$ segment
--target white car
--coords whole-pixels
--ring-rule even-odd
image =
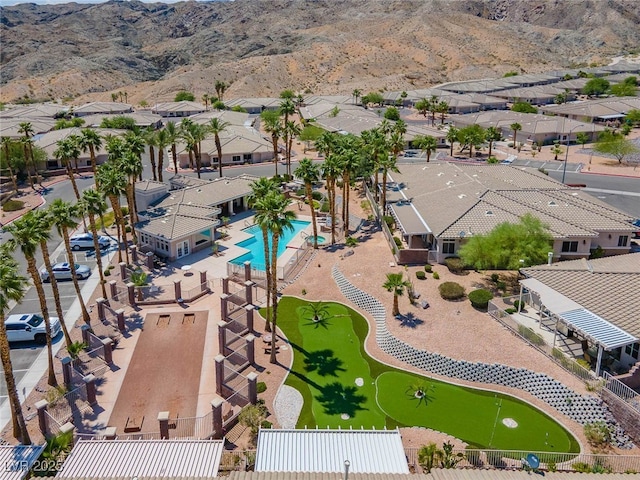
[[[66,262],[62,263],[58,263],[52,266],[53,273],[57,281],[58,280],[72,280],[72,273],[70,264]],[[87,278],[91,275],[91,269],[85,265],[75,264],[76,275],[79,280],[83,280]],[[49,281],[49,274],[45,267],[40,272],[41,279],[45,282]]]
[[[15,314],[5,318],[5,324],[7,336],[9,342],[27,341],[34,341],[40,344],[46,344],[46,327],[43,317],[37,314]],[[50,317],[49,323],[51,328],[51,338],[57,337],[61,329],[60,323],[58,317]]]
[[[94,244],[93,237],[92,233],[84,233],[75,235],[70,238],[70,245],[73,250],[78,250],[87,248],[94,249]],[[99,236],[98,239],[100,249],[109,247],[111,243],[109,238],[105,236]]]

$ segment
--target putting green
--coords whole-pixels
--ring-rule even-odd
[[[370,357],[364,350],[364,343],[368,330],[367,320],[352,309],[340,304],[329,302],[314,303],[291,297],[283,297],[279,303],[278,325],[285,333],[294,351],[293,365],[285,383],[299,391],[304,399],[303,408],[296,427],[365,428],[394,428],[398,426],[422,426],[448,433],[476,447],[510,450],[516,449],[534,451],[579,452],[579,446],[574,437],[557,422],[536,408],[511,396],[459,386],[417,375],[387,366]]]

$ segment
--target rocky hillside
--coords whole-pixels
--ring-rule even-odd
[[[238,0],[231,2],[142,3],[136,0],[89,4],[42,5],[26,4],[0,8],[2,43],[0,51],[0,100],[6,101],[27,95],[38,98],[60,98],[81,96],[81,100],[110,100],[110,92],[127,91],[129,102],[171,100],[177,90],[188,89],[199,95],[214,92],[213,83],[219,79],[231,84],[225,97],[273,95],[286,88],[317,93],[350,93],[355,87],[365,91],[410,89],[444,81],[503,75],[506,71],[535,72],[570,66],[608,63],[611,58],[640,48],[640,3],[636,0],[419,0]]]

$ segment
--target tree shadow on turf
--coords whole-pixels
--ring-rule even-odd
[[[363,395],[357,394],[357,388],[352,386],[345,386],[336,381],[321,388],[321,394],[315,398],[320,402],[324,408],[326,414],[333,415],[341,415],[345,414],[353,418],[358,411],[367,409],[361,406],[367,401],[367,397]]]
[[[424,323],[424,320],[417,318],[414,314],[410,312],[411,313],[396,315],[396,319],[400,320],[400,326],[402,327],[415,328],[420,325]]]
[[[304,367],[307,372],[316,372],[321,376],[328,376],[328,375],[337,377],[337,371],[346,371],[346,369],[342,368],[343,362],[340,358],[334,356],[334,352],[328,348],[324,350],[319,350],[312,352],[305,353],[304,363]]]

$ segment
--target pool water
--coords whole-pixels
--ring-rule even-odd
[[[238,246],[251,251],[233,259],[229,262],[236,265],[241,265],[250,260],[253,269],[265,271],[264,252],[264,243],[261,229],[258,225],[254,225],[243,230],[245,232],[253,236],[236,244]],[[293,230],[285,230],[279,239],[277,256],[280,257],[285,250],[288,244],[298,233],[306,228],[310,223],[309,221],[293,220],[292,222]],[[269,246],[271,246],[272,238],[269,231]]]
[[[317,243],[320,245],[325,243],[326,241],[325,237],[321,236],[317,236]],[[308,244],[313,244],[314,242],[314,237],[315,236],[311,235],[305,238]]]

